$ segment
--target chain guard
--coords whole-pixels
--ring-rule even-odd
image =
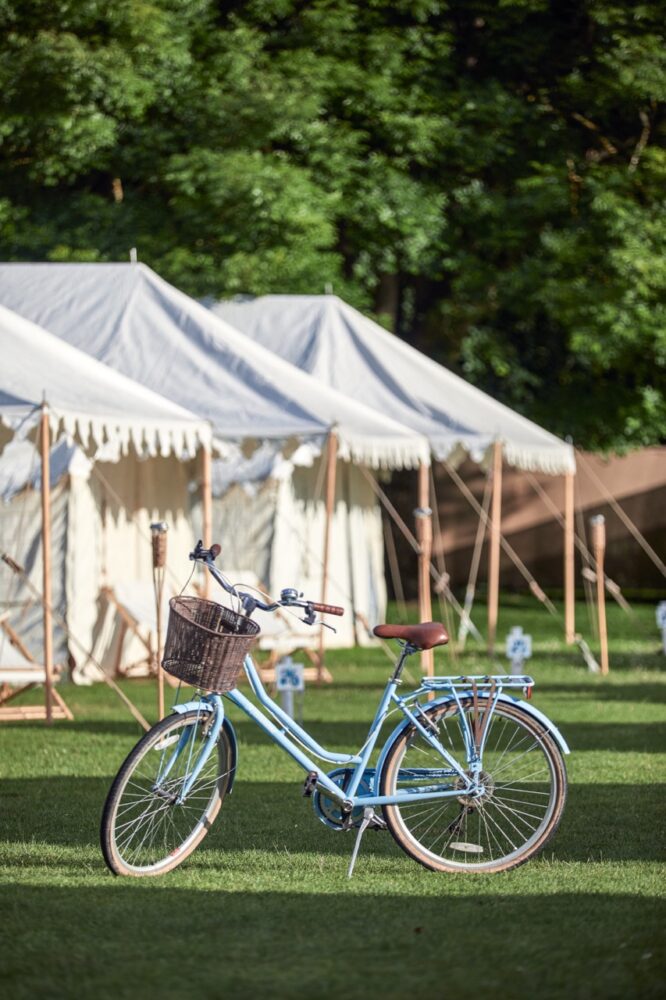
[[[326,794],[318,790],[313,795],[313,807],[317,816],[325,825],[335,830],[345,830],[359,827],[363,821],[363,807],[359,806],[352,810],[351,815],[347,816],[343,814],[341,805]],[[349,784],[353,771],[348,768],[340,768],[329,772],[327,776],[344,791]],[[369,768],[364,771],[357,794],[368,794],[372,791],[375,775],[375,768]]]

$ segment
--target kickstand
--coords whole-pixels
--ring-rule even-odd
[[[348,878],[352,877],[354,868],[362,837],[365,831],[372,822],[375,817],[374,809],[371,807],[364,807],[363,819],[359,827],[354,846],[348,872]]]

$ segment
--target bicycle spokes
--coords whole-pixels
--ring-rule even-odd
[[[403,792],[406,800],[385,809],[390,828],[404,849],[429,867],[495,870],[518,863],[539,847],[556,826],[564,800],[560,756],[542,730],[529,716],[512,706],[498,705],[492,716],[479,712],[480,706],[468,699],[461,708],[454,704],[432,711],[438,726],[440,743],[459,759],[465,759],[467,731],[477,729],[481,717],[483,749],[478,767],[469,768],[465,779],[453,776],[442,765],[441,756],[419,732],[396,742],[393,754],[387,757],[383,793]],[[438,788],[448,797],[410,802],[408,795]],[[461,709],[469,718],[461,718]]]

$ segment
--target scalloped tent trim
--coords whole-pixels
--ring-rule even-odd
[[[121,456],[128,455],[131,444],[140,457],[167,457],[172,454],[181,459],[188,460],[194,458],[200,447],[211,447],[212,433],[207,425],[187,427],[171,425],[167,422],[134,419],[123,421],[116,418],[103,418],[74,413],[62,412],[49,408],[49,421],[54,438],[61,428],[73,438],[79,441],[85,450],[93,450],[94,457],[103,452],[105,461],[111,460],[112,450],[116,449]]]
[[[105,461],[118,460],[132,446],[140,457],[175,456],[186,460],[194,457],[199,447],[213,447],[211,426],[203,419],[112,369],[5,307],[0,306],[0,330],[3,346],[3,362],[0,368],[0,421],[18,437],[25,437],[39,422],[43,404],[48,408],[50,427],[54,438],[62,431],[93,457],[102,453]]]

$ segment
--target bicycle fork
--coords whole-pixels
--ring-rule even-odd
[[[201,708],[209,718],[210,724],[202,746],[197,752],[195,746],[198,720],[194,725],[186,727],[179,738],[176,746],[165,766],[159,773],[153,789],[154,793],[165,798],[172,798],[169,794],[165,792],[163,785],[182,753],[188,753],[188,758],[186,770],[187,777],[177,797],[173,797],[173,805],[182,805],[188,796],[208,758],[213,751],[219,737],[224,721],[224,707],[221,699],[216,698],[214,710]],[[197,758],[191,771],[190,768],[195,751]]]

